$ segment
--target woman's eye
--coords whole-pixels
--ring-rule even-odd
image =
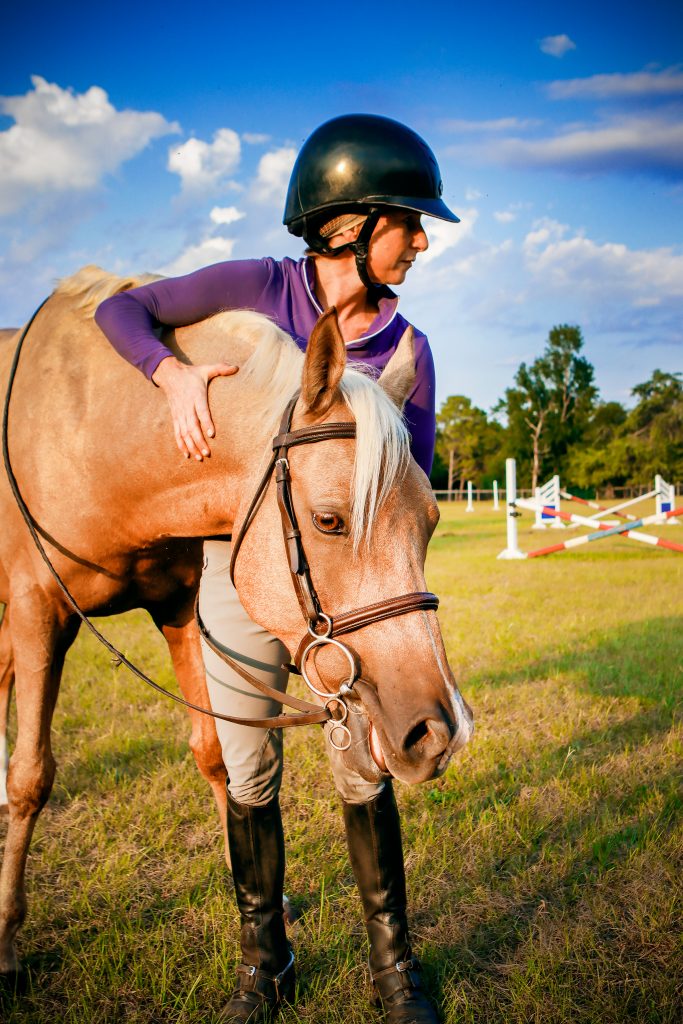
[[[338,533],[342,532],[344,525],[343,521],[340,516],[334,513],[313,513],[313,523],[320,532],[330,534]]]

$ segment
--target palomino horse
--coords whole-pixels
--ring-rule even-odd
[[[252,313],[225,313],[169,334],[168,343],[182,359],[201,362],[227,360],[242,367],[237,375],[211,382],[211,407],[217,431],[211,458],[198,463],[177,455],[164,396],[114,353],[92,320],[92,310],[105,296],[132,285],[89,267],[60,285],[31,326],[12,391],[8,440],[14,474],[53,564],[85,613],[104,616],[138,607],[146,608],[167,640],[181,691],[193,703],[209,706],[192,606],[201,568],[201,537],[230,533],[241,524],[265,463],[282,409],[300,387],[292,429],[325,422],[356,420],[356,439],[336,438],[290,450],[293,498],[306,553],[323,607],[333,614],[424,589],[425,548],[439,516],[427,478],[408,454],[408,437],[399,412],[413,378],[412,338],[406,337],[379,382],[345,366],[345,349],[334,316],[323,316],[311,337],[305,358],[290,339],[266,319]],[[0,485],[3,529],[0,538],[0,600],[7,605],[0,630],[0,715],[3,742],[10,689],[15,683],[18,729],[7,777],[9,821],[0,885],[0,974],[18,969],[14,940],[26,913],[24,873],[33,828],[56,774],[49,736],[63,662],[81,624],[42,562],[4,477]],[[409,783],[436,777],[471,734],[471,715],[452,680],[434,610],[416,610],[399,618],[365,625],[354,636],[354,650],[362,665],[363,683],[354,694],[353,741],[344,755],[348,766],[371,780],[389,773]],[[248,613],[295,652],[305,630],[284,551],[272,481],[245,535],[236,565],[235,586]],[[191,747],[201,773],[209,780],[225,823],[225,775],[212,718],[192,712]],[[349,673],[346,657],[330,645],[320,645],[311,668],[320,687]],[[0,379],[7,380],[13,345],[0,346]]]

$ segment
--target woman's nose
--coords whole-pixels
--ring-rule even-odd
[[[429,247],[429,240],[423,227],[421,226],[419,230],[415,234],[413,240],[413,247],[420,252],[425,252]]]

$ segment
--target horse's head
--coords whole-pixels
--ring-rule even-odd
[[[428,479],[409,455],[408,436],[399,413],[415,379],[412,332],[408,332],[377,383],[346,367],[346,350],[333,312],[322,316],[311,337],[305,358],[300,396],[294,411],[291,431],[325,423],[356,422],[357,438],[333,438],[290,448],[287,454],[293,506],[313,586],[326,617],[354,624],[346,614],[361,608],[363,625],[332,643],[317,643],[304,658],[304,668],[311,685],[323,693],[338,693],[343,683],[357,677],[342,700],[329,705],[334,714],[344,716],[351,735],[338,729],[332,734],[345,750],[345,763],[371,782],[389,773],[406,782],[424,781],[443,773],[453,753],[466,743],[472,732],[472,714],[460,695],[448,665],[435,611],[423,605],[398,616],[392,599],[425,592],[424,565],[427,545],[439,516]],[[295,590],[283,539],[282,524],[272,485],[244,539],[236,565],[235,582],[243,604],[256,621],[281,639],[292,653],[305,651],[304,637],[311,641]],[[379,604],[389,614],[376,622],[368,607]],[[321,618],[315,632],[325,632],[328,624]],[[349,671],[354,660],[358,672]]]

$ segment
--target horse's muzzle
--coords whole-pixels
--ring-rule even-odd
[[[473,730],[471,713],[460,697],[448,709],[437,706],[404,727],[399,726],[395,720],[385,719],[376,690],[363,680],[358,680],[355,687],[363,705],[363,714],[348,716],[353,738],[351,745],[344,755],[345,763],[368,781],[376,781],[389,775],[411,784],[427,781],[442,774],[456,751],[462,748],[469,739]]]

